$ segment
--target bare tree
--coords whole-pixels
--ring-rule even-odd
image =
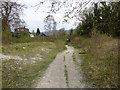
[[[25,7],[26,9],[26,6],[24,5],[18,4],[17,2],[2,0],[4,1],[0,1],[0,12],[2,16],[2,29],[3,31],[7,29],[10,29],[11,26],[16,26],[13,24],[20,24],[22,20],[23,23],[23,20],[20,19],[20,14],[22,14]]]
[[[44,21],[45,23],[45,27],[44,25],[45,30],[54,30],[55,32],[57,24],[53,16],[52,15],[48,15],[45,19]]]
[[[92,0],[44,0],[37,5],[34,6],[38,6],[37,10],[39,9],[41,5],[43,5],[47,2],[49,2],[50,3],[48,7],[49,7],[49,11],[43,11],[49,14],[48,15],[45,19],[44,22],[46,23],[45,28],[45,30],[56,30],[51,28],[53,27],[56,28],[57,22],[55,22],[54,15],[55,14],[59,11],[62,9],[60,8],[64,9],[64,13],[63,11],[64,16],[62,20],[60,21],[64,22],[68,22],[68,23],[72,21],[73,19],[77,19],[76,20],[75,24],[77,24],[78,21],[79,23],[82,19],[81,17],[83,14],[84,9],[90,4]]]
[[[40,5],[45,4],[43,3],[49,2],[50,4],[49,3],[50,10],[51,11],[47,12],[49,15],[50,13],[50,15],[54,13],[54,14],[58,12],[56,11],[58,11],[62,8],[64,8],[65,14],[64,12],[64,17],[63,18],[65,19],[62,19],[66,22],[67,22],[71,21],[73,18],[77,18],[75,19],[80,21],[81,19],[80,15],[81,16],[82,15],[82,11],[88,6],[89,6],[92,1],[93,0],[44,0],[41,2],[37,5],[35,5],[39,7],[36,9],[39,9]]]

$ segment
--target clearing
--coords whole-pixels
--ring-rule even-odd
[[[60,41],[58,43],[52,42],[39,42],[21,43],[16,43],[11,45],[3,46],[2,49],[3,53],[1,54],[0,55],[0,61],[2,61],[2,87],[5,88],[30,88],[34,87],[32,86],[37,77],[41,77],[43,73],[48,67],[50,63],[54,60],[58,52],[60,52],[65,49],[63,44],[57,45]]]

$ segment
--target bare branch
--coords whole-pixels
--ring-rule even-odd
[[[17,3],[18,2],[9,1],[5,2],[7,1],[4,1],[0,2],[1,7],[0,5],[0,12],[2,15],[2,19],[4,30],[6,26],[11,26],[14,24],[12,23],[16,24],[15,21],[19,20],[20,21],[21,21],[20,16],[20,14],[24,14],[23,13],[24,8],[27,8],[26,5],[22,5]]]

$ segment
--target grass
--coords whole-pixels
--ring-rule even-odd
[[[2,69],[3,75],[2,79],[3,88],[32,88],[37,78],[42,76],[44,72],[48,67],[51,62],[53,61],[57,54],[59,52],[65,49],[65,48],[60,49],[62,48],[60,47],[64,47],[64,44],[61,44],[61,46],[56,46],[58,45],[54,42],[30,42],[28,43],[20,43],[4,46],[3,47],[2,46],[3,54],[19,56],[23,58],[23,61],[15,60],[12,59],[3,61]],[[34,58],[37,60],[31,60],[31,58],[36,57],[36,54],[38,54],[42,57]],[[42,60],[40,59],[38,58],[42,58]],[[26,48],[23,48],[24,47]],[[25,60],[26,59],[28,60]]]
[[[2,87],[2,61],[0,59],[0,90]]]
[[[12,87],[17,88],[31,88],[33,83],[32,82],[33,80],[37,78],[37,77],[42,75],[45,70],[46,70],[48,66],[54,59],[57,53],[57,51],[53,51],[55,52],[50,52],[50,55],[46,57],[45,57],[44,61],[39,61],[33,64],[30,64],[25,66],[17,64],[16,60],[12,60],[4,61],[3,64],[3,87],[6,88],[14,88]],[[19,68],[22,67],[22,69]],[[7,68],[7,72],[6,70]]]
[[[68,74],[67,67],[68,66],[64,65],[64,71],[65,79],[67,86],[68,87],[69,87]],[[63,60],[64,62],[65,64],[65,55]]]
[[[64,73],[65,79],[67,86],[68,87],[69,87],[68,74],[67,67],[68,66],[64,65]],[[65,55],[63,60],[64,62],[65,64]]]
[[[0,53],[2,53],[2,46],[0,44]]]
[[[67,86],[69,87],[68,75],[67,67],[68,66],[64,65],[65,69],[64,73]]]
[[[75,51],[72,56],[73,60],[73,61],[75,64],[76,65],[80,68],[79,65],[80,67],[80,60],[81,59],[77,58],[77,53],[78,53],[75,49]]]
[[[65,63],[65,57],[64,55],[64,60],[63,60]]]
[[[51,42],[31,42],[29,43],[23,43],[10,45],[4,46],[3,45],[2,50],[3,54],[14,55],[15,55],[27,58],[30,57],[32,57],[38,53],[42,54],[47,52],[45,51],[40,50],[43,48],[53,49],[56,48],[55,44],[54,44]]]
[[[74,62],[76,62],[75,51],[72,56]]]
[[[89,82],[93,87],[104,88],[114,88],[118,87],[118,45],[118,39],[106,36],[107,35],[103,35],[97,34],[99,35],[94,35],[90,38],[84,37],[76,37],[72,39],[71,45],[72,45],[78,49],[79,49],[79,52],[78,52],[82,58],[81,67],[85,77],[86,77],[87,82]],[[80,54],[81,51],[85,53],[86,54]],[[74,61],[74,58],[73,59]]]

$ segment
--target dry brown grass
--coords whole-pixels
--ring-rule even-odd
[[[98,33],[94,33],[91,38],[81,37],[77,37],[72,40],[72,45],[78,48],[84,52],[86,53],[86,55],[82,55],[83,60],[82,61],[82,69],[87,80],[93,87],[108,88],[113,88],[118,86],[118,39],[106,36],[107,35],[101,35]]]

